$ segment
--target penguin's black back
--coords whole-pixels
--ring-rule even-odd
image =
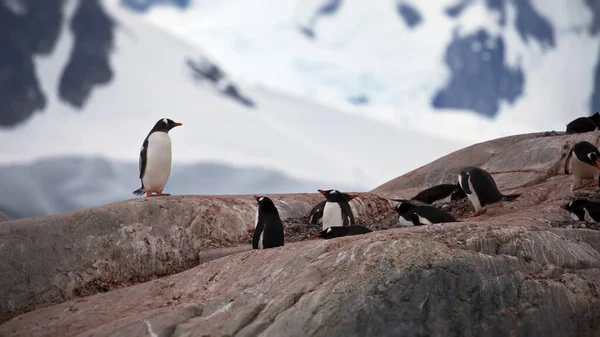
[[[433,224],[437,223],[458,222],[452,215],[445,211],[439,208],[432,206],[416,206],[410,211],[414,226],[421,225],[418,221],[416,215],[426,219]]]
[[[596,130],[598,126],[595,121],[591,118],[587,117],[580,117],[567,124],[566,131],[567,134],[571,134],[580,133],[590,132]]]
[[[351,226],[332,226],[322,231],[316,235],[324,239],[330,239],[338,237],[357,235],[365,234],[373,231],[368,228],[363,226],[357,225],[353,225]]]
[[[503,194],[499,190],[492,176],[486,171],[482,169],[475,167],[467,167],[462,170],[468,172],[470,177],[471,183],[474,189],[473,193],[476,193],[479,200],[482,206],[488,205],[499,201],[503,199]],[[466,183],[468,184],[468,180]]]
[[[259,201],[258,208],[258,217],[257,224],[253,238],[253,248],[258,246],[258,241],[260,237],[260,233],[262,232],[262,243],[263,249],[278,247],[284,245],[284,233],[283,224],[281,220],[277,209],[273,202],[268,197],[261,197],[263,201]]]
[[[457,196],[460,198],[466,196],[460,187],[456,184],[440,184],[421,191],[410,200],[415,200],[430,204],[436,201],[441,200],[449,196],[454,192],[457,191]]]

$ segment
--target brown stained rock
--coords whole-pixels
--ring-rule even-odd
[[[63,301],[13,318],[0,325],[0,336],[333,336],[600,336],[600,228],[597,224],[570,220],[569,213],[558,206],[579,197],[600,201],[597,185],[570,192],[571,177],[561,173],[566,152],[576,141],[586,139],[598,144],[598,132],[577,135],[555,136],[540,134],[510,137],[476,145],[454,153],[409,174],[414,183],[405,184],[401,178],[377,188],[383,196],[363,192],[349,204],[357,214],[356,221],[376,232],[324,241],[313,236],[321,227],[307,225],[308,211],[323,197],[317,194],[271,195],[285,220],[286,246],[272,249],[247,251],[254,223],[255,203],[251,196],[219,197],[175,197],[128,201],[58,216],[0,223],[0,255],[8,257],[0,262],[0,270],[9,272],[0,278],[0,308],[6,319],[20,312]],[[461,222],[398,229],[398,219],[389,197],[410,198],[423,188],[440,183],[456,169],[468,165],[487,165],[504,193],[523,193],[515,201],[494,203],[480,217],[469,217],[473,209],[467,198],[443,206]],[[148,282],[117,289],[110,289],[143,281]],[[78,296],[112,290],[84,298]]]
[[[553,228],[544,223],[516,218],[511,222],[470,222],[396,229],[330,240],[300,242],[273,249],[245,252],[209,262],[181,273],[150,282],[44,308],[13,319],[0,326],[0,332],[6,336],[148,336],[254,336],[419,336],[423,335],[442,336],[596,336],[600,329],[600,252],[588,242],[600,242],[600,231]]]
[[[245,245],[250,247],[251,235],[255,225],[256,201],[250,196],[170,196],[164,197],[138,198],[89,209],[51,216],[32,218],[3,222],[0,226],[0,271],[0,323],[17,314],[77,297],[86,296],[180,272],[206,261],[237,252],[233,249],[207,253],[212,249]],[[270,195],[278,208],[283,220],[305,219],[313,206],[323,198],[319,193],[311,194]],[[379,214],[389,204],[386,199],[367,193],[361,193],[351,203],[357,219]],[[312,236],[296,237],[290,235],[286,242],[312,238]]]

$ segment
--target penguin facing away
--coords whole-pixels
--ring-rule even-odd
[[[499,190],[492,176],[486,171],[482,169],[474,167],[465,167],[460,172],[458,178],[459,184],[467,196],[474,207],[476,211],[471,215],[474,217],[482,214],[486,212],[485,206],[501,201],[512,201],[519,197],[522,194],[517,194],[503,195]]]
[[[351,208],[348,202],[341,192],[335,189],[325,190],[318,189],[318,191],[325,196],[326,200],[325,206],[323,207],[322,228],[324,230],[332,226],[347,226],[355,224],[354,216]]]
[[[309,224],[317,225],[322,223],[323,211],[327,200],[323,200],[316,205],[312,208],[309,214]],[[357,197],[357,195],[351,195],[346,193],[342,193],[342,194],[346,199],[348,202]]]
[[[592,118],[588,117],[579,117],[567,124],[566,129],[566,134],[586,133],[587,132],[595,131],[599,129],[598,125]]]
[[[141,148],[139,158],[139,177],[141,181],[141,187],[132,193],[139,196],[145,193],[147,197],[153,196],[153,191],[158,196],[163,195],[162,192],[166,184],[171,171],[172,152],[171,145],[171,140],[168,132],[175,127],[183,125],[167,118],[163,118],[156,122],[145,139]]]
[[[257,208],[255,230],[253,234],[252,245],[252,249],[264,249],[278,247],[284,245],[284,233],[283,224],[281,220],[277,209],[273,202],[270,198],[263,196],[253,196],[257,202]]]
[[[448,202],[462,199],[466,197],[466,195],[458,183],[456,184],[442,184],[431,187],[420,192],[411,199],[421,201],[428,204],[432,204],[436,203],[439,204],[448,203]]]
[[[570,150],[565,162],[564,170],[565,174],[569,175],[569,162],[573,173],[573,182],[571,187],[571,191],[579,189],[585,186],[583,180],[593,179],[595,184],[598,184],[598,177],[600,174],[600,151],[591,143],[586,141],[582,141],[575,144]]]
[[[368,233],[373,231],[368,228],[363,226],[357,225],[350,226],[333,226],[326,229],[320,232],[315,234],[315,237],[319,237],[323,239],[329,239],[346,236],[359,235]]]

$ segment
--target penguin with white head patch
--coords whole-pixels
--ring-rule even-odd
[[[155,192],[157,196],[163,195],[162,192],[166,184],[171,171],[172,152],[171,145],[171,140],[168,132],[175,127],[183,125],[166,118],[158,120],[144,140],[140,153],[139,160],[139,176],[142,186],[132,193],[139,196],[145,193],[147,197],[151,197]]]
[[[474,217],[482,214],[486,212],[485,206],[501,201],[512,201],[519,197],[522,194],[503,195],[499,190],[492,176],[486,171],[482,169],[474,167],[465,167],[460,172],[458,178],[459,184],[467,196],[474,207],[476,211],[471,215]]]
[[[399,215],[399,222],[401,226],[416,226],[440,223],[457,222],[457,220],[449,213],[437,207],[428,205],[413,205],[409,200],[404,200],[393,208]]]
[[[565,174],[569,175],[569,171],[568,167],[570,162],[573,175],[573,182],[571,187],[571,191],[579,189],[586,185],[582,181],[593,179],[595,184],[598,184],[598,177],[600,174],[600,151],[591,143],[586,141],[582,141],[575,144],[570,150],[565,162],[564,170]]]
[[[325,196],[326,200],[325,206],[323,207],[322,228],[324,230],[332,226],[347,226],[355,224],[354,215],[348,201],[340,191],[334,189],[324,190],[319,189],[318,191]]]
[[[570,215],[573,220],[581,221],[596,222],[600,222],[600,203],[586,200],[584,199],[577,199],[560,206],[562,208],[570,212]]]
[[[373,231],[368,228],[363,226],[357,225],[350,226],[333,226],[326,229],[314,235],[315,237],[319,237],[323,239],[330,239],[340,237],[365,234]]]
[[[309,214],[309,224],[318,225],[322,223],[323,213],[325,205],[327,201],[328,200],[323,200],[316,205],[312,208]],[[349,202],[358,196],[355,195],[351,195],[346,193],[342,193],[345,199]]]
[[[264,249],[284,246],[284,233],[283,224],[281,220],[277,209],[273,202],[270,198],[263,196],[253,196],[257,202],[257,212],[256,217],[255,230],[253,235],[252,246],[253,249]]]

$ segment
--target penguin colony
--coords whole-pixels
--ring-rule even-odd
[[[398,203],[392,210],[396,212],[400,226],[419,226],[443,223],[458,222],[454,217],[441,208],[447,203],[467,198],[475,210],[471,216],[475,217],[485,213],[488,206],[501,201],[515,201],[521,194],[502,194],[491,175],[483,169],[476,167],[464,167],[460,171],[455,182],[436,185],[420,192],[410,199],[390,199]],[[162,117],[154,126],[143,141],[139,157],[139,178],[142,186],[132,193],[139,196],[144,194],[148,197],[170,195],[163,192],[171,171],[172,152],[169,131],[183,124]],[[332,189],[319,191],[326,198],[313,207],[309,214],[309,224],[322,226],[322,231],[313,235],[318,238],[329,239],[347,236],[364,234],[372,232],[369,228],[355,224],[354,214],[349,203],[358,196]],[[284,227],[277,208],[272,200],[265,196],[254,196],[257,203],[255,226],[252,241],[252,249],[266,249],[284,246]],[[585,186],[585,180],[591,180],[600,187],[600,150],[588,141],[580,141],[570,149],[565,162],[564,170],[565,174],[573,174],[572,192]],[[569,212],[572,219],[579,221],[600,222],[600,203],[578,198],[560,206]],[[600,130],[600,111],[589,117],[580,117],[567,124],[566,133],[571,134]]]

